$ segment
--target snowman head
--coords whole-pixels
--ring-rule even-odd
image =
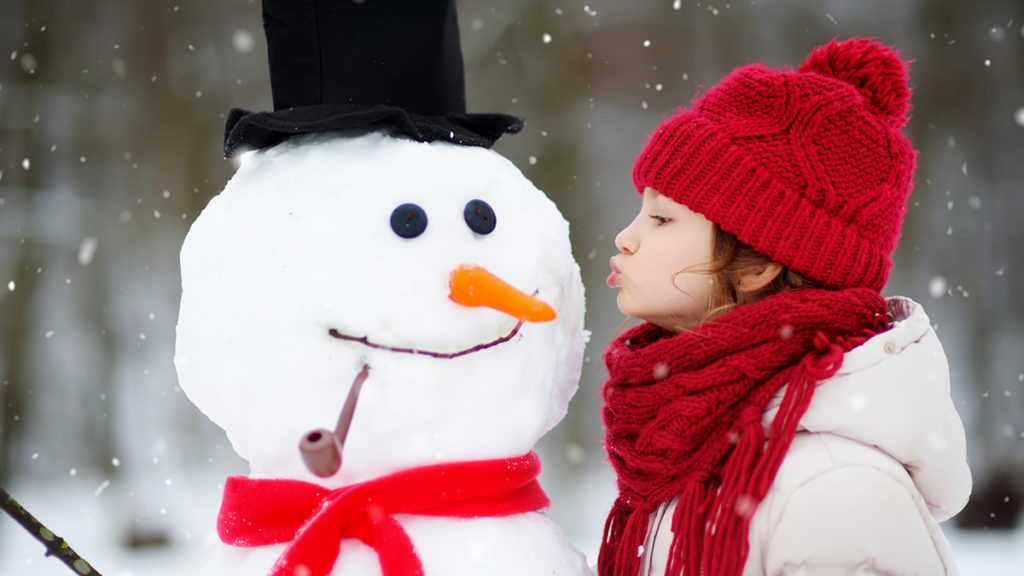
[[[442,142],[420,143],[371,132],[364,135],[319,135],[293,139],[268,150],[250,153],[222,193],[211,201],[186,236],[181,256],[183,287],[175,359],[182,388],[199,408],[226,431],[236,451],[251,463],[254,475],[308,477],[298,450],[299,440],[313,428],[333,428],[357,373],[369,367],[346,439],[341,473],[330,482],[346,483],[424,464],[513,456],[528,452],[539,438],[562,418],[579,379],[584,342],[582,282],[569,245],[568,225],[555,206],[507,160],[491,150]],[[523,307],[546,302],[557,316],[551,321],[532,321],[515,309],[472,301],[478,294],[455,294],[460,272],[478,270],[524,294]]]

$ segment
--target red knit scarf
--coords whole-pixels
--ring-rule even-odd
[[[228,477],[218,521],[218,532],[223,543],[243,547],[251,547],[290,542],[271,570],[269,576],[291,576],[295,574],[327,576],[338,558],[342,538],[356,538],[377,551],[384,576],[419,576],[424,573],[410,538],[392,515],[401,514],[454,517],[505,516],[547,508],[549,501],[536,480],[541,467],[536,453],[515,458],[441,464],[407,470],[333,491],[315,484],[295,480]]]
[[[679,496],[672,522],[673,537],[666,575],[739,576],[747,556],[749,523],[755,508],[766,493],[795,434],[797,424],[809,405],[816,383],[833,375],[840,367],[844,353],[887,328],[885,300],[867,288],[836,291],[805,289],[775,295],[755,303],[742,305],[727,314],[698,326],[694,331],[675,334],[646,323],[629,330],[610,344],[604,355],[610,378],[603,388],[607,451],[618,476],[619,495],[608,517],[598,562],[600,576],[635,576],[639,570],[650,515],[659,505]],[[761,418],[771,398],[788,383],[781,405],[766,438]]]

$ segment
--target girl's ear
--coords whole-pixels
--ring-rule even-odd
[[[782,272],[782,265],[775,262],[769,262],[752,267],[745,271],[739,274],[739,278],[737,282],[737,289],[746,293],[751,293],[760,290],[770,284]]]

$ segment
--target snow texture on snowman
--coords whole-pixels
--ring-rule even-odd
[[[243,154],[239,170],[193,224],[180,253],[183,285],[175,360],[182,388],[200,409],[225,430],[235,450],[251,464],[250,476],[228,478],[217,527],[222,542],[205,573],[221,575],[590,575],[585,559],[543,511],[549,502],[535,479],[540,467],[532,446],[563,417],[579,379],[584,343],[582,282],[570,249],[567,223],[552,202],[490,146],[502,133],[519,131],[522,120],[502,114],[465,114],[462,62],[453,0],[336,2],[263,0],[275,112],[232,111],[226,124],[225,155]]]

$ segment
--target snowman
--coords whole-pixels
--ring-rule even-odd
[[[250,476],[227,478],[218,521],[219,545],[206,574],[344,576],[591,574],[583,556],[543,511],[549,502],[536,480],[540,467],[532,446],[563,417],[579,379],[584,343],[582,282],[570,249],[567,224],[553,203],[490,146],[502,133],[519,131],[521,120],[500,114],[466,114],[454,0],[311,2],[263,0],[275,112],[232,111],[227,122],[225,154],[242,156],[238,171],[193,224],[181,251],[182,293],[175,359],[182,389],[204,413],[225,430],[234,449],[251,464]]]

